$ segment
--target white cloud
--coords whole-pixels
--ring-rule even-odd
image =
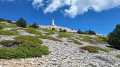
[[[44,11],[44,13],[53,12],[57,10],[57,9],[66,5],[70,5],[70,0],[52,0],[52,1]]]
[[[26,0],[28,1],[32,1],[32,3],[33,7],[39,9],[39,8],[43,8],[43,12],[45,13],[49,13],[50,12],[51,13],[56,11],[59,10],[65,15],[69,16],[73,18],[78,15],[81,14],[85,14],[83,13],[90,11],[88,10],[93,10],[97,12],[100,12],[104,10],[108,10],[113,8],[118,7],[120,6],[120,0]],[[0,0],[3,1],[15,1],[13,0]],[[62,8],[62,10],[60,9],[58,8]],[[67,5],[67,9],[66,7]],[[64,7],[66,8],[63,8]]]
[[[34,8],[40,9],[39,8],[45,5],[43,3],[42,4],[43,0],[33,0],[32,4]],[[29,1],[30,1],[31,0],[29,0]]]
[[[83,14],[89,10],[91,9],[97,12],[101,12],[101,11],[110,9],[116,7],[120,6],[120,0],[47,0],[48,2],[51,1],[53,1],[49,4],[47,4],[47,7],[43,7],[46,9],[43,10],[44,12],[45,13],[57,11],[58,9],[59,8],[67,6],[69,6],[69,8],[67,9],[63,9],[62,11],[64,14],[74,18],[76,15]],[[41,1],[41,0],[33,0],[36,1],[37,4],[37,1],[39,1],[38,4],[43,4]],[[38,9],[40,7],[42,7],[38,5]]]

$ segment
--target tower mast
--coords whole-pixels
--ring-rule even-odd
[[[52,16],[52,26],[54,26],[54,20]]]

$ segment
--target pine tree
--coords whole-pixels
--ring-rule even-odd
[[[59,31],[62,32],[62,29],[60,27]]]
[[[17,26],[24,27],[24,29],[27,25],[26,21],[22,18],[21,18],[17,21],[16,25],[17,23]]]
[[[36,23],[35,21],[34,24],[31,26],[34,28],[38,28],[37,24]]]
[[[83,33],[80,29],[76,32],[79,34],[83,34],[84,32]]]
[[[119,24],[115,26],[117,27],[112,31],[114,32],[110,32],[108,36],[108,43],[112,46],[116,48],[120,48],[120,24]]]

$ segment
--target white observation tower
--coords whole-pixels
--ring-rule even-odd
[[[54,26],[54,19],[52,17],[52,26]]]

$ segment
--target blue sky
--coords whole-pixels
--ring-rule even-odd
[[[9,19],[13,21],[17,21],[20,17],[22,17],[28,22],[26,23],[33,24],[35,22],[39,25],[51,25],[52,18],[53,16],[55,20],[55,24],[59,26],[65,27],[77,30],[80,29],[83,31],[89,30],[90,29],[94,31],[99,34],[103,34],[107,35],[110,32],[115,28],[116,24],[120,24],[120,0],[94,0],[94,2],[91,2],[91,0],[56,0],[21,0],[0,0],[0,18]]]

